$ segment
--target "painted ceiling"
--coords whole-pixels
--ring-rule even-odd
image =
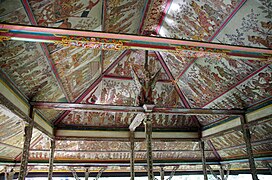
[[[181,0],[80,0],[15,0],[9,1],[5,0],[0,2],[0,22],[5,23],[71,29],[152,36],[202,41],[271,49],[272,45],[272,10],[271,3],[267,0],[216,0]],[[89,49],[77,47],[67,47],[59,44],[19,41],[2,41],[0,45],[0,57],[1,77],[22,94],[29,101],[62,102],[72,102],[86,104],[96,104],[130,106],[138,106],[137,97],[138,93],[131,72],[133,67],[139,76],[143,76],[145,54],[143,50],[119,50]],[[148,54],[150,72],[154,73],[160,70],[159,79],[154,89],[153,97],[155,105],[159,107],[189,108],[238,109],[250,108],[265,102],[271,102],[272,94],[272,65],[258,58],[226,56],[221,57],[207,56],[196,57],[170,52],[150,50]],[[137,113],[117,112],[95,112],[50,110],[43,109],[38,111],[49,124],[57,128],[94,129],[127,129]],[[56,152],[56,160],[62,160],[103,161],[108,160],[129,161],[129,142],[87,141],[66,141],[57,141]],[[0,157],[7,159],[18,159],[22,148],[23,138],[23,121],[3,106],[0,106],[0,128],[9,130],[0,132]],[[154,131],[167,130],[199,130],[209,125],[222,122],[231,117],[222,115],[206,115],[190,116],[157,114],[151,116]],[[154,142],[154,160],[201,160],[198,147],[194,142]],[[241,131],[237,131],[209,140],[222,159],[229,159],[246,155],[245,147],[233,150],[229,148],[243,144],[243,140]],[[30,155],[31,160],[44,160],[49,158],[49,138],[35,130]],[[271,138],[271,120],[266,123],[254,127],[252,137],[254,142],[264,141]],[[252,151],[256,154],[272,154],[271,141],[266,144],[257,144]],[[144,160],[146,156],[144,142],[136,142],[136,160]],[[210,146],[207,146],[207,159],[212,160],[217,158]]]

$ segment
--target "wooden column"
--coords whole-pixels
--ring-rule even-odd
[[[200,141],[199,144],[200,152],[201,150],[202,162],[203,170],[204,180],[208,180],[207,174],[206,163],[205,152],[205,148],[204,141]]]
[[[85,180],[88,180],[89,176],[89,168],[86,168],[85,173]]]
[[[246,147],[249,163],[250,169],[252,176],[253,180],[258,180],[256,166],[255,168],[255,163],[252,149],[251,142],[251,137],[249,127],[247,125],[247,121],[245,113],[244,115],[241,115],[240,117],[242,128],[243,136],[245,141]]]
[[[48,176],[48,180],[52,180],[53,172],[54,155],[55,149],[55,139],[52,139],[50,143],[51,143],[50,150],[49,166]]]
[[[153,164],[152,147],[152,123],[148,116],[147,117],[145,120],[145,133],[146,137],[147,153],[147,166],[148,176],[148,180],[152,180],[154,179],[153,168]]]
[[[163,167],[160,167],[160,174],[161,180],[164,180],[164,171]]]
[[[31,121],[27,124],[25,126],[24,133],[24,141],[23,150],[21,158],[21,162],[20,169],[19,173],[18,180],[24,180],[27,172],[27,167],[29,155],[30,142],[31,142],[33,127],[34,123],[33,116],[34,118],[33,106],[30,106],[30,111],[29,115],[31,119]]]
[[[135,176],[134,165],[134,147],[135,149],[134,137],[135,133],[134,135],[134,131],[130,131],[130,174],[131,180],[134,180]]]

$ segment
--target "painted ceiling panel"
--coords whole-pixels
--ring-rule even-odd
[[[228,118],[229,118],[229,116],[221,115],[199,115],[197,116],[196,116],[198,120],[202,126],[206,126],[216,122],[222,121]]]
[[[73,101],[89,87],[92,83],[101,73],[101,68],[100,57],[101,51],[96,49],[91,49],[71,47],[63,47],[63,48],[52,53],[51,56],[54,62],[61,80],[63,86],[68,95],[70,100]]]
[[[42,117],[50,123],[51,123],[63,112],[61,111],[50,109],[40,109],[38,110],[37,111],[41,117]]]
[[[208,58],[200,58],[193,63],[188,69],[178,82],[188,100],[192,107],[213,107],[208,103],[213,101],[213,100],[223,95],[229,90],[231,90],[237,85],[241,86],[240,83],[244,84],[247,80],[257,73],[259,69],[266,67],[267,65],[263,64],[261,68],[259,67],[261,63],[257,63],[256,66],[253,66],[254,62],[252,61],[248,61],[237,58],[231,58],[227,56],[219,60]],[[271,82],[268,80],[271,75],[270,73],[270,69],[266,68],[266,71],[262,73],[260,78],[253,80],[252,85],[245,87],[246,89],[244,91],[253,91],[254,88],[264,88],[266,87],[259,87],[260,84],[268,86]],[[246,107],[244,106],[250,104],[246,103],[242,104],[240,103],[236,103],[235,99],[241,98],[241,92],[233,94],[236,98],[230,97],[231,96],[226,97],[230,103],[224,105],[226,107],[219,107],[222,109],[228,109],[233,107],[238,108]],[[267,91],[267,95],[265,96],[269,96]],[[255,85],[253,84],[258,83]]]
[[[0,22],[7,23],[20,24],[29,25],[30,23],[26,12],[20,0],[11,0],[7,1],[1,1],[0,6]]]
[[[0,44],[0,66],[2,70],[6,73],[17,86],[29,99],[39,101],[58,101],[64,97],[54,76],[52,72],[48,62],[43,53],[41,46],[37,43],[17,41],[8,41]]]
[[[195,60],[195,58],[189,57],[185,57],[179,54],[175,53],[168,53],[160,52],[161,55],[171,72],[175,79],[178,79],[181,74],[182,76],[182,74],[190,64],[191,63]]]
[[[216,31],[220,26],[228,17],[237,6],[241,0],[225,1],[221,0],[217,1],[209,0],[197,1],[189,0],[183,1],[177,0],[173,0],[169,9],[166,15],[163,20],[162,26],[160,29],[159,34],[164,37],[168,37],[182,39],[202,40],[207,41]]]
[[[109,74],[109,75],[125,77],[132,77],[131,71],[132,73],[132,69],[133,67],[139,77],[143,77],[145,60],[145,52],[143,51],[132,51],[129,55],[124,57]],[[159,69],[160,71],[159,79],[161,80],[164,80],[169,79],[165,71],[163,70],[161,65],[156,55],[152,50],[148,55],[148,62],[149,70],[150,72],[155,74]]]
[[[137,34],[139,28],[140,28],[139,24],[140,24],[145,3],[145,1],[143,0],[117,0],[119,1],[113,0],[109,0],[107,1],[106,2],[106,12],[104,15],[105,27],[105,31],[108,32],[122,33]]]
[[[22,150],[17,148],[13,148],[5,146],[0,146],[0,158],[9,159],[14,159],[20,154]]]
[[[5,106],[1,105],[0,106],[0,130],[1,128],[0,135],[0,143],[2,143],[16,147],[21,148],[23,147],[24,124],[20,118],[14,114],[8,109]],[[1,154],[0,152],[0,156],[2,156]]]
[[[271,128],[272,130],[272,121],[271,118],[268,122],[255,126],[251,127],[251,140],[254,141],[267,140],[272,139]]]
[[[246,1],[244,5],[241,8],[215,38],[214,42],[226,43],[227,44],[239,45],[259,47],[266,48],[272,48],[271,31],[272,5],[269,0],[255,0],[253,1]]]
[[[206,105],[205,104],[205,108],[209,108],[226,109],[248,107],[252,106],[255,104],[271,98],[272,94],[271,85],[272,70],[266,65],[259,70],[254,73],[250,75],[252,77],[250,79],[246,79],[234,88],[224,94],[214,101]]]
[[[229,133],[222,136],[216,137],[211,139],[211,141],[215,149],[219,150],[225,148],[227,148],[233,146],[237,146],[243,144],[245,144],[245,142],[243,138],[243,135],[241,131],[234,131],[236,132]]]
[[[223,159],[230,159],[242,157],[247,157],[247,153],[246,148],[240,148],[236,149],[224,150],[219,150],[218,152]],[[264,144],[252,147],[253,153],[256,157],[257,156],[260,154],[265,155],[263,154],[271,155],[272,152],[271,143],[269,144]]]
[[[91,30],[101,30],[101,22],[102,4],[102,0],[89,1],[85,0],[70,0],[66,1],[58,0],[49,1],[45,0],[38,1],[34,0],[29,0],[29,4],[32,10],[37,23],[39,26],[56,27],[72,29]]]
[[[141,28],[142,34],[145,30],[147,33],[147,34],[151,32],[152,33],[156,32],[158,25],[159,24],[161,19],[164,14],[164,10],[166,9],[167,5],[169,2],[169,0],[159,0],[161,1],[155,0],[151,0],[148,8],[146,17],[144,20],[142,30]]]
[[[102,50],[103,56],[103,71],[105,71],[114,61],[115,63],[116,58],[117,60],[118,58],[124,51],[125,50],[118,50],[120,51],[114,50]],[[130,56],[126,56],[123,58],[127,58]]]
[[[105,161],[118,160],[129,161],[130,156],[130,152],[72,152],[56,151],[55,154],[55,160],[63,160],[84,161]],[[174,160],[172,159],[179,160],[200,160],[201,156],[200,152],[194,151],[190,152],[186,151],[187,152],[171,152],[167,153],[163,152],[153,152],[153,156],[154,160]],[[31,151],[30,154],[30,159],[35,160],[44,160],[48,158],[49,156],[49,151],[41,151],[35,150],[37,151]],[[146,158],[146,152],[135,152],[135,160],[145,160]],[[206,155],[207,159],[211,160],[215,159],[215,158],[212,152],[207,152]]]
[[[60,125],[61,126],[65,127],[65,125],[69,125],[88,126],[94,128],[122,128],[127,129],[134,118],[137,115],[133,113],[121,113],[99,112],[79,112],[73,111],[68,114],[63,120]],[[155,114],[149,117],[153,120],[153,129],[159,128],[163,129],[168,128],[182,130],[190,129],[191,130],[196,130],[198,126],[196,121],[193,117],[189,116],[175,115]]]

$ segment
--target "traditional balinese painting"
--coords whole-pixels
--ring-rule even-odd
[[[101,51],[97,49],[78,48],[74,47],[64,47],[56,51],[51,54],[51,56],[61,79],[62,84],[68,96],[70,101],[74,101],[78,96],[84,92],[101,73],[101,66],[100,59]]]
[[[202,126],[207,126],[212,124],[213,123],[225,120],[225,119],[229,118],[229,116],[221,115],[200,115],[196,116],[197,119]]]
[[[102,13],[102,0],[92,0],[88,1],[84,0],[54,0],[50,1],[46,0],[29,0],[29,4],[36,20],[37,25],[42,26],[52,27],[56,27],[68,29],[94,30],[99,31],[101,30],[101,18],[100,14]]]
[[[20,24],[29,25],[30,23],[28,16],[20,0],[15,0],[11,1],[1,1],[0,6],[0,22],[5,23]]]
[[[164,17],[162,25],[159,31],[159,34],[164,37],[168,37],[182,39],[200,40],[208,41],[209,39],[216,31],[225,20],[230,16],[233,11],[239,4],[243,0],[235,0],[229,1],[219,0],[215,1],[211,0],[205,0],[201,1],[189,0],[183,1],[177,0],[173,0],[169,8],[165,17]]]
[[[143,77],[144,72],[145,58],[145,52],[143,51],[132,51],[129,55],[124,57],[109,74],[109,75],[127,77],[132,77],[132,75],[131,73],[133,68],[139,77]],[[159,70],[160,70],[159,80],[165,80],[169,79],[166,74],[161,65],[156,55],[153,51],[152,51],[148,53],[148,67],[150,72],[154,74]]]
[[[207,107],[207,105],[215,99],[224,94],[227,90],[234,88],[238,84],[244,81],[252,76],[260,67],[263,68],[268,65],[257,63],[254,67],[253,62],[246,63],[248,62],[245,60],[240,60],[236,58],[231,58],[227,56],[219,60],[207,58],[200,58],[195,61],[181,77],[178,83],[184,92],[184,93],[192,107]],[[244,107],[242,103],[236,103],[235,107],[237,108]],[[230,108],[232,102],[231,102],[222,109]],[[268,77],[271,76],[268,71]],[[233,96],[239,96],[237,93]],[[228,98],[233,99],[228,96]],[[271,82],[267,82],[268,84]]]
[[[119,59],[119,58],[124,52],[124,50],[102,50],[103,70],[104,72],[114,61],[115,63],[115,60]],[[129,57],[127,56],[123,57],[125,58]]]
[[[272,48],[272,37],[271,33],[272,25],[271,21],[272,17],[272,6],[271,1],[267,0],[256,0],[252,1],[246,1],[245,3],[229,22],[216,37],[213,42],[216,42],[236,45],[249,46],[267,48]]]
[[[143,14],[142,15],[145,4],[145,0],[108,0],[106,3],[105,13],[104,16],[105,26],[104,30],[107,32],[122,33],[137,34],[140,22],[141,22]]]
[[[43,101],[56,101],[63,99],[64,97],[56,80],[52,72],[48,62],[44,55],[40,45],[37,43],[17,41],[9,41],[0,43],[0,66],[2,70],[6,73],[17,86],[28,98],[32,100]]]

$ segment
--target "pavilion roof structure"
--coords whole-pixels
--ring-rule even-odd
[[[144,76],[145,51],[148,50],[148,70],[153,73],[160,71],[159,78],[153,91],[154,107],[147,115],[152,122],[152,139],[154,172],[160,172],[160,165],[166,172],[170,172],[177,167],[176,172],[191,172],[202,171],[202,158],[199,142],[204,142],[207,164],[217,172],[221,165],[231,164],[230,170],[241,172],[249,172],[250,167],[248,161],[247,143],[244,138],[243,129],[248,128],[251,135],[251,144],[257,172],[270,172],[272,164],[272,68],[271,64],[272,50],[271,2],[263,0],[248,1],[244,0],[221,1],[203,0],[196,1],[190,0],[60,0],[56,1],[36,0],[0,1],[0,173],[12,168],[18,173],[24,145],[24,130],[32,121],[34,127],[29,149],[29,174],[47,172],[50,155],[50,141],[55,140],[54,172],[71,172],[71,166],[79,173],[84,173],[87,166],[94,174],[106,166],[105,173],[126,173],[130,172],[131,143],[129,127],[138,114],[146,113],[145,108],[139,105],[137,98],[139,94],[132,73],[133,67],[140,78]],[[145,127],[142,122],[135,130],[135,173],[146,172],[147,146],[145,142]]]

